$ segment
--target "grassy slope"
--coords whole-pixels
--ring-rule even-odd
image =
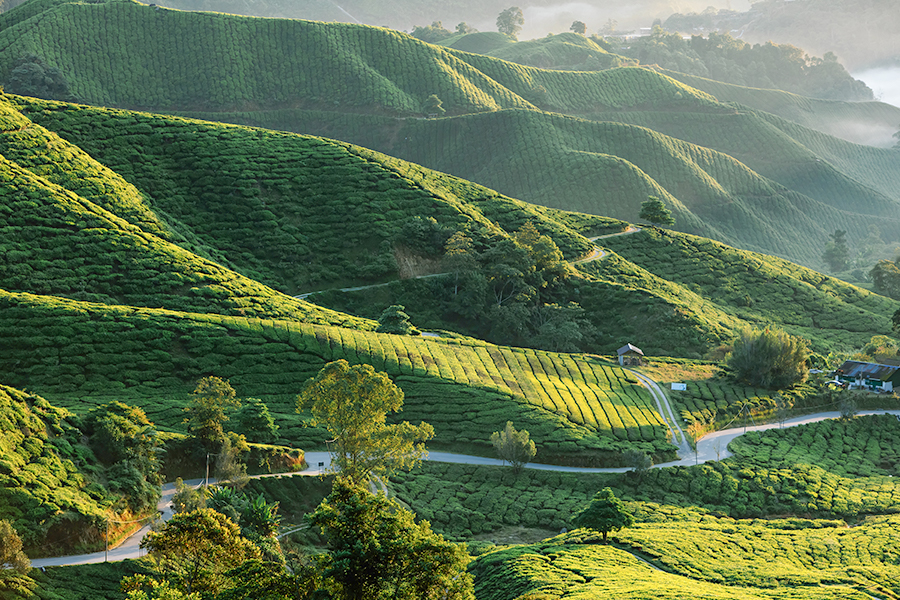
[[[99,525],[113,501],[97,485],[87,488],[88,481],[75,463],[83,463],[85,447],[76,447],[78,435],[72,436],[73,426],[68,420],[70,413],[50,405],[46,399],[0,384],[0,495],[0,519],[9,520],[18,531],[26,550],[44,555],[75,547],[89,540],[90,536],[86,528]]]
[[[312,137],[189,121],[183,119],[19,99],[21,108],[31,119],[57,132],[121,174],[144,193],[154,208],[244,274],[292,293],[397,278],[394,253],[403,224],[415,216],[433,217],[450,229],[469,227],[476,240],[501,232],[492,221],[511,232],[530,219],[552,236],[567,256],[578,256],[590,249],[587,241],[568,226],[590,229],[595,219],[570,215],[561,221],[556,213],[535,208],[482,187],[350,145]]]
[[[569,454],[604,455],[633,445],[654,453],[670,450],[665,429],[646,390],[630,382],[620,369],[577,356],[497,347],[479,342],[397,336],[300,323],[84,303],[54,298],[3,292],[0,298],[0,368],[12,385],[27,385],[79,412],[106,400],[126,398],[142,406],[156,424],[178,428],[188,393],[197,379],[211,373],[228,379],[241,395],[264,397],[281,419],[290,422],[281,435],[300,444],[321,443],[324,438],[318,430],[297,431],[293,415],[295,397],[306,380],[329,361],[344,358],[353,363],[368,363],[390,374],[406,392],[405,419],[430,421],[438,431],[436,442],[445,446],[461,443],[486,448],[490,433],[508,419],[527,427],[548,451],[548,458]]]
[[[303,125],[325,129],[328,135],[345,139],[475,181],[534,203],[636,221],[642,200],[652,193],[665,199],[674,212],[680,230],[713,238],[749,249],[784,256],[808,265],[818,265],[827,235],[836,228],[848,230],[852,239],[865,237],[870,226],[877,223],[890,238],[900,235],[900,206],[892,199],[848,178],[760,117],[687,112],[674,115],[652,112],[620,113],[618,117],[651,129],[619,123],[590,121],[532,111],[512,110],[435,120],[381,120],[375,128],[371,120],[350,116],[335,118],[325,128],[320,124],[329,117],[311,114]],[[725,143],[714,124],[717,120],[737,132]],[[896,153],[884,149],[878,164],[888,171]],[[758,169],[756,173],[727,154],[745,159]],[[698,139],[699,146],[675,138]],[[882,175],[883,185],[890,184],[891,175]],[[651,130],[669,131],[673,138]]]
[[[727,247],[717,242],[665,230],[647,230],[638,234],[605,239],[602,243],[622,257],[658,278],[694,292],[729,316],[750,323],[774,323],[792,333],[817,340],[821,350],[844,343],[860,348],[871,331],[890,330],[889,316],[898,304],[889,299],[779,259]],[[619,269],[607,270],[607,264],[603,261],[589,264],[584,268],[600,276],[620,281]]]
[[[385,29],[298,21],[279,21],[153,9],[128,2],[95,4],[27,4],[5,14],[6,26],[0,32],[10,43],[0,57],[0,69],[22,53],[35,50],[72,77],[73,93],[84,101],[101,104],[187,111],[203,116],[341,137],[469,178],[530,201],[572,209],[585,203],[602,214],[621,204],[623,194],[631,211],[645,193],[667,191],[698,218],[682,218],[683,229],[818,266],[823,235],[839,227],[866,233],[875,213],[891,240],[899,234],[894,153],[878,156],[827,140],[816,139],[758,115],[742,117],[710,96],[660,74],[634,67],[595,72],[567,72],[543,70],[427,44]],[[560,125],[560,118],[536,113],[518,130],[509,130],[508,116],[483,115],[485,122],[417,123],[377,116],[420,116],[424,99],[435,92],[451,115],[506,109],[543,109],[595,118],[631,121],[730,153],[763,175],[802,195],[766,190],[762,199],[745,189],[734,191],[736,181],[754,177],[736,162],[707,178],[712,167],[695,151],[687,153],[663,137],[648,145],[642,130],[630,130],[597,149],[597,125],[580,121]],[[459,148],[491,147],[491,173],[511,170],[510,182],[499,182],[467,165],[466,152],[448,157],[433,140],[447,141],[448,133]],[[107,64],[81,48],[86,36],[114,54],[116,77],[111,78]],[[123,27],[142,33],[124,46],[115,31]],[[605,203],[591,199],[597,187],[614,190]],[[590,172],[590,176],[560,178],[559,172]],[[816,219],[822,203],[835,207]],[[794,241],[797,231],[807,232],[808,239]],[[778,207],[764,204],[774,192]],[[750,189],[771,187],[762,179]],[[211,47],[227,49],[225,53],[208,54]],[[745,233],[758,231],[759,241]],[[575,206],[558,198],[574,198]],[[189,64],[178,57],[195,57]]]

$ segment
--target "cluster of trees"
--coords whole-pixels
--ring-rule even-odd
[[[751,45],[728,35],[712,32],[706,37],[696,35],[685,41],[680,33],[669,33],[660,26],[655,26],[651,35],[632,40],[627,47],[616,49],[619,53],[638,60],[643,64],[656,64],[664,68],[744,86],[786,90],[807,96],[834,100],[857,101],[873,100],[873,91],[862,82],[854,79],[839,62],[833,53],[827,53],[821,58],[809,56],[799,48],[790,45],[771,43]]]
[[[464,22],[458,23],[454,31],[450,31],[445,28],[441,21],[435,21],[429,26],[414,26],[410,33],[415,38],[431,43],[436,43],[456,35],[462,35],[478,31]],[[497,31],[515,40],[524,23],[523,11],[519,7],[513,6],[502,11],[498,16],[496,21]]]
[[[464,571],[469,559],[465,549],[434,533],[427,521],[416,522],[414,514],[381,494],[368,492],[369,479],[417,464],[424,453],[423,443],[434,434],[430,425],[386,424],[387,414],[401,410],[403,394],[386,375],[365,364],[351,367],[343,360],[327,364],[306,386],[298,398],[298,410],[310,410],[314,422],[323,426],[333,435],[332,448],[339,473],[330,495],[307,518],[308,525],[321,532],[329,551],[315,556],[285,555],[276,538],[278,524],[277,505],[268,504],[262,496],[252,500],[231,488],[219,488],[204,495],[196,505],[179,498],[180,512],[162,528],[141,542],[155,565],[156,577],[137,575],[122,581],[129,600],[214,598],[218,600],[328,598],[354,600],[374,598],[474,600],[472,577]],[[209,382],[202,393],[228,403],[228,390]]]
[[[489,324],[481,333],[493,341],[507,344],[542,348],[557,351],[577,351],[581,342],[592,334],[594,328],[586,321],[583,309],[575,302],[555,303],[555,293],[569,277],[569,268],[556,244],[549,236],[541,234],[529,221],[511,236],[496,237],[480,249],[464,232],[456,232],[445,242],[443,264],[452,276],[444,305],[446,310],[459,321]]]

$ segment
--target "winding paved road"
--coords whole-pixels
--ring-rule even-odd
[[[724,459],[732,454],[726,448],[732,440],[746,433],[759,432],[783,426],[777,423],[727,429],[708,434],[698,442],[696,455],[687,445],[686,437],[680,428],[665,395],[657,384],[642,374],[634,373],[647,385],[659,405],[661,403],[668,414],[667,425],[679,433],[681,441],[678,445],[681,458],[676,461],[654,465],[653,468],[677,466],[687,466]],[[109,550],[108,557],[110,561],[138,558],[144,555],[139,546],[140,542],[150,530],[149,524],[131,536],[118,546]],[[305,457],[310,468],[302,472],[260,475],[253,478],[285,476],[316,476],[328,473],[331,465],[331,455],[327,452],[307,452]],[[83,555],[37,559],[30,561],[35,568],[105,562],[107,554],[102,551]],[[498,459],[441,452],[430,452],[426,460],[459,464],[502,466],[505,462]],[[592,468],[570,467],[537,463],[530,463],[524,468],[565,472],[598,473],[626,473],[630,468]],[[840,413],[835,411],[802,416],[785,421],[783,427],[790,427],[840,417]],[[158,506],[163,521],[172,517],[171,499],[174,494],[174,484],[170,483],[163,486],[163,493]],[[859,416],[877,414],[892,414],[900,418],[900,410],[882,410],[878,411],[860,411]],[[204,480],[198,479],[184,482],[198,487]]]

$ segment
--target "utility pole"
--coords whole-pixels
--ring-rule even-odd
[[[106,522],[105,548],[105,557],[104,562],[108,562],[109,539],[109,527],[110,521],[108,516]]]

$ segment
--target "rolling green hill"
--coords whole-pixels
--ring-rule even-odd
[[[299,428],[294,413],[295,399],[306,380],[329,361],[340,359],[373,365],[394,377],[407,396],[402,417],[408,420],[424,419],[435,425],[437,444],[447,447],[458,445],[487,449],[490,433],[510,419],[527,427],[545,450],[544,460],[615,461],[617,453],[632,445],[661,455],[673,450],[668,441],[668,432],[647,391],[618,367],[580,356],[498,347],[473,340],[437,339],[390,335],[294,322],[94,304],[56,298],[4,292],[0,295],[0,370],[13,385],[26,385],[78,412],[111,399],[125,399],[141,406],[152,420],[161,426],[181,428],[182,409],[196,380],[211,372],[230,381],[240,394],[264,398],[278,417],[288,422],[280,434],[295,444],[322,444],[325,432]]]
[[[648,193],[663,196],[677,209],[680,229],[750,249],[775,254],[818,268],[827,235],[838,228],[849,230],[851,243],[866,237],[872,224],[880,227],[886,243],[900,238],[898,153],[851,145],[765,113],[745,111],[660,73],[635,67],[586,72],[544,70],[428,44],[390,30],[353,25],[246,18],[220,14],[180,12],[123,1],[76,5],[62,0],[34,0],[0,15],[0,73],[7,72],[23,56],[32,53],[67,77],[72,96],[86,103],[163,111],[339,138],[478,182],[529,202],[634,220],[639,203]],[[435,93],[453,118],[422,121],[424,100]],[[89,38],[100,53],[84,51],[84,40]],[[545,110],[588,118],[579,120],[548,114]],[[120,155],[114,168],[130,177]],[[123,43],[122,29],[140,32]],[[618,121],[647,129],[591,121]],[[86,144],[71,127],[65,134]],[[96,158],[102,150],[92,146],[85,149]],[[274,280],[271,273],[258,273],[266,283]],[[574,35],[582,46],[590,41]]]
[[[417,257],[425,273],[440,273],[441,244],[453,231],[464,230],[484,248],[530,221],[551,236],[569,259],[586,254],[590,245],[579,232],[615,232],[625,226],[617,221],[530,206],[467,182],[354,146],[318,138],[129,112],[10,97],[3,104],[7,125],[0,141],[8,160],[4,165],[17,187],[8,188],[5,289],[114,304],[373,328],[373,322],[346,316],[348,311],[374,320],[390,303],[402,302],[421,326],[460,330],[483,336],[486,331],[443,316],[442,302],[454,294],[452,278],[399,281],[388,287],[314,298],[342,312],[328,311],[273,291],[296,293],[402,278],[398,261]],[[729,339],[746,323],[763,320],[798,329],[819,351],[856,347],[886,329],[895,303],[776,260],[677,234],[646,232],[602,242],[620,254],[584,266],[583,273],[553,292],[552,302],[578,301],[600,333],[584,348],[609,352],[630,341],[653,353],[701,356]],[[597,129],[599,141],[635,137],[683,158],[669,178],[701,192],[710,172],[734,175],[734,189],[749,199],[779,189],[723,156],[645,130],[615,123],[587,123]],[[756,264],[771,272],[764,299],[759,278],[738,276],[724,290],[708,284],[702,273],[756,271]],[[812,322],[784,302],[816,280],[804,303],[811,312],[826,310],[830,320]],[[439,243],[412,240],[408,228],[418,217],[433,216]],[[533,112],[501,112],[464,119],[509,118],[510,130],[531,124]],[[572,143],[582,121],[556,115],[560,130]],[[795,211],[797,231],[815,228],[815,223]],[[658,260],[677,241],[684,254]],[[664,191],[647,179],[642,194]],[[668,195],[684,221],[693,216]],[[49,267],[63,256],[71,260],[63,270]],[[636,153],[633,158],[648,171],[654,166]],[[774,216],[760,209],[754,215],[768,223]],[[647,254],[624,251],[629,243]],[[610,163],[638,171],[617,158]],[[415,121],[435,126],[451,121]],[[835,301],[830,287],[843,290]],[[759,303],[750,309],[746,297]]]
[[[82,470],[89,452],[79,441],[80,435],[71,422],[71,413],[53,406],[44,398],[0,384],[0,500],[0,519],[9,520],[17,530],[27,551],[48,555],[97,541],[99,534],[98,528],[111,510],[115,501],[99,484],[88,485],[91,481]]]

